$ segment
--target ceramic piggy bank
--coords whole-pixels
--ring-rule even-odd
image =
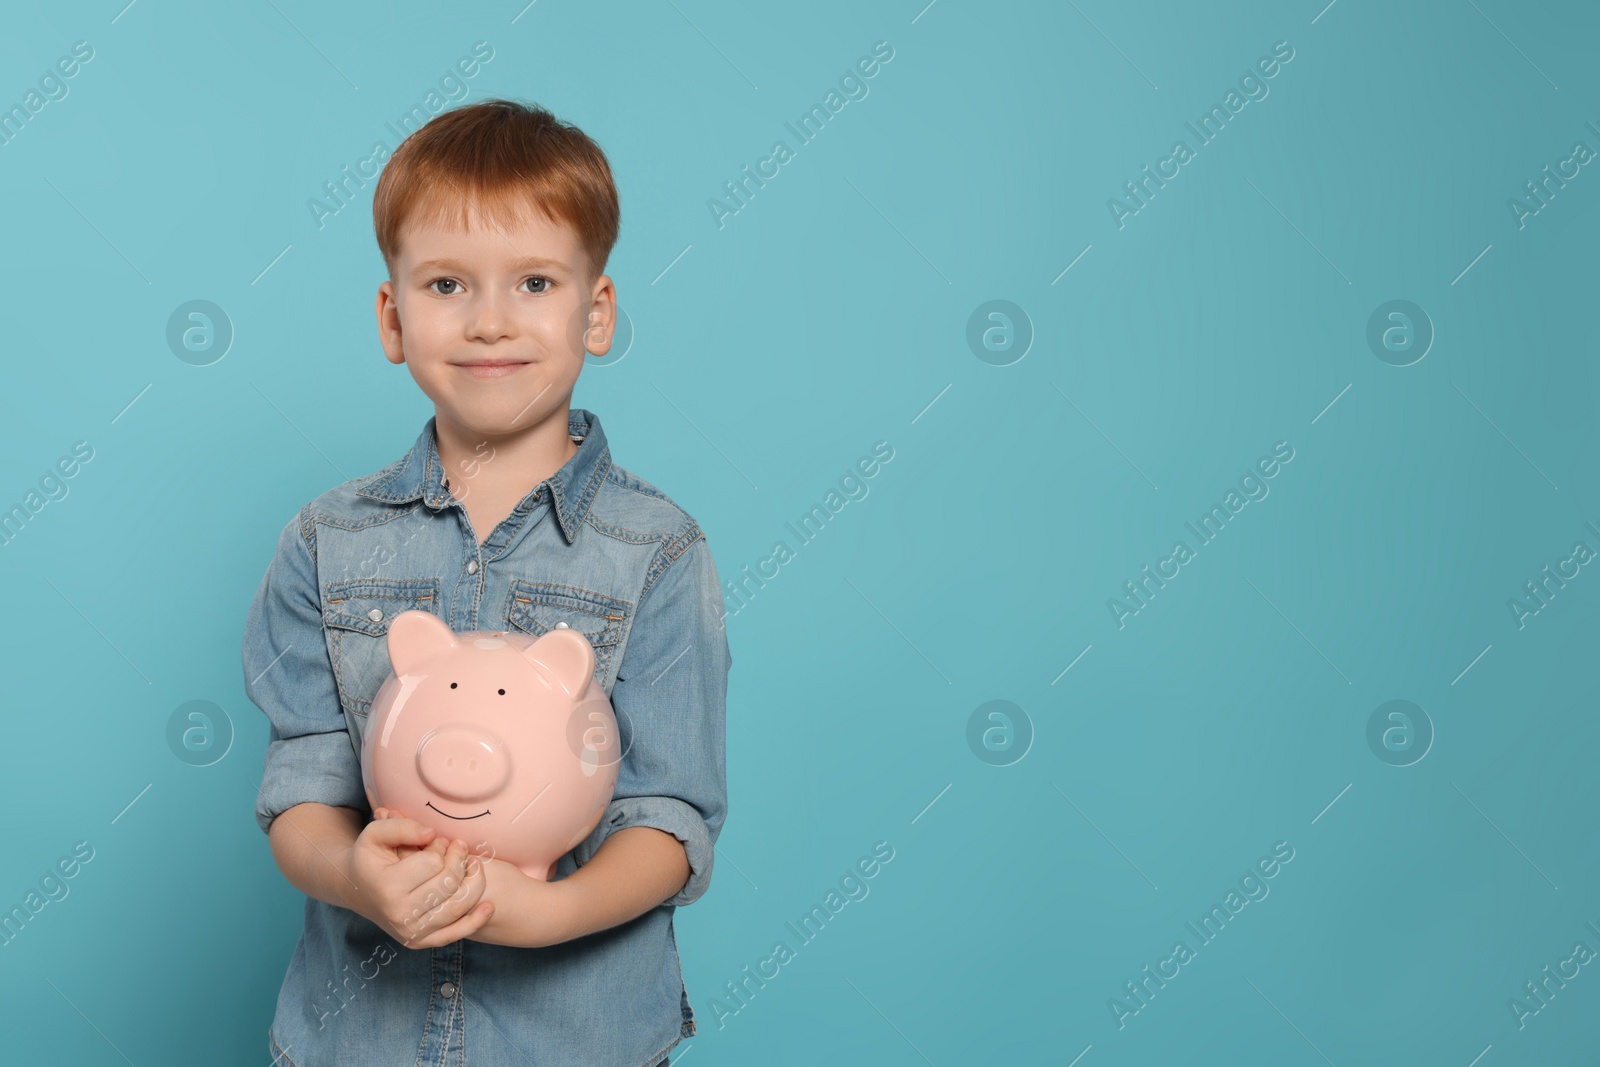
[[[456,632],[431,612],[412,610],[393,617],[386,646],[393,671],[377,692],[362,739],[361,766],[368,801],[432,827],[442,836],[464,838],[476,853],[512,862],[532,878],[550,881],[557,861],[595,829],[614,792],[620,761],[620,742],[612,705],[594,676],[594,652],[587,638],[573,629],[557,628],[536,639],[516,632]]]

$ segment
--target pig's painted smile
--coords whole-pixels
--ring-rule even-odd
[[[464,821],[477,818],[490,813],[489,809],[476,815],[463,817],[454,816],[444,812],[430,802],[426,802],[426,806],[431,808],[440,814],[448,818]]]

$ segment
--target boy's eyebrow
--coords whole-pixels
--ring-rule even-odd
[[[413,267],[411,273],[417,274],[432,270],[445,270],[464,271],[470,269],[466,264],[452,258],[437,258],[422,262]],[[562,270],[569,270],[566,264],[558,260],[535,256],[521,258],[512,264],[513,270],[521,270],[531,268],[556,268]]]

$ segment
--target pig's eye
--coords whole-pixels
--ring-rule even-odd
[[[457,688],[457,683],[453,682],[452,682],[450,686],[453,689]]]
[[[505,690],[503,689],[499,689],[498,691],[499,695],[505,695]]]

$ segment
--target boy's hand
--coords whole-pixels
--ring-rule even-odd
[[[418,851],[433,851],[443,856],[447,846],[452,839],[436,835],[426,846],[401,845],[397,850],[401,856],[413,854]],[[494,848],[483,840],[469,844],[466,839],[461,839],[467,848],[469,854],[478,858],[483,863],[494,857]],[[408,818],[401,813],[385,807],[380,807],[374,810],[374,819],[389,818]]]
[[[468,856],[466,843],[458,839],[445,843],[438,841],[435,831],[413,820],[379,809],[343,858],[348,877],[359,888],[351,907],[411,949],[423,949],[449,944],[475,933],[493,915],[493,902],[483,898],[486,880],[480,860]]]
[[[397,855],[403,858],[421,851],[431,851],[443,857],[451,840],[436,833],[426,845],[398,844],[394,847]],[[381,806],[373,810],[373,819],[403,819],[408,818],[401,813]]]

